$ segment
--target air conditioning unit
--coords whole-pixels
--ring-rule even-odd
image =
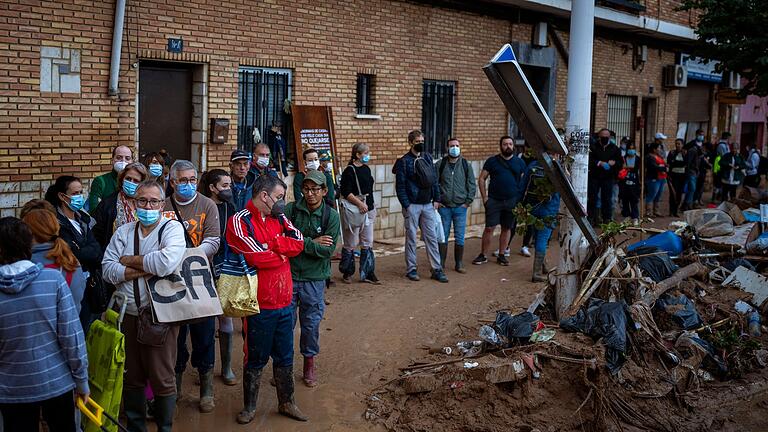
[[[721,88],[725,88],[735,90],[741,90],[741,77],[739,73],[733,72],[725,72],[723,75],[723,80],[721,84]]]
[[[680,65],[670,65],[663,68],[663,82],[665,87],[674,88],[683,88],[687,87],[687,67]]]

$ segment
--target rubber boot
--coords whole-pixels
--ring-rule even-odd
[[[355,272],[355,262],[354,251],[342,248],[341,255],[341,259],[339,263],[339,270],[342,274],[344,283],[352,283],[351,277]]]
[[[176,395],[164,396],[159,396],[155,395],[155,421],[157,425],[157,432],[171,432],[177,397]]]
[[[182,390],[183,372],[179,373],[178,371],[175,375],[176,390],[177,400],[181,400]]]
[[[295,404],[294,393],[293,366],[281,367],[274,366],[273,369],[276,383],[276,387],[278,399],[278,409],[279,413],[288,417],[301,421],[308,421],[308,419],[299,409]]]
[[[143,389],[133,389],[135,390],[124,389],[123,394],[123,402],[125,414],[127,421],[128,430],[133,431],[146,431],[146,397]]]
[[[375,275],[375,256],[373,250],[369,248],[362,248],[360,252],[360,281],[376,285],[380,285],[381,283]]]
[[[534,257],[533,269],[532,282],[543,282],[547,281],[546,274],[543,273],[545,255],[536,250]]]
[[[200,373],[200,394],[199,411],[202,413],[209,413],[213,411],[215,407],[214,398],[214,390],[213,385],[214,375],[213,368],[204,373]]]
[[[455,265],[455,270],[459,273],[463,274],[467,272],[465,267],[463,263],[464,247],[463,245],[455,245],[454,251]]]
[[[447,258],[447,254],[448,244],[446,243],[438,243],[438,246],[440,258],[441,268],[445,269],[445,263]]]
[[[316,371],[314,361],[314,357],[304,357],[303,370],[303,380],[304,384],[308,387],[317,387],[318,383],[316,375]]]
[[[221,361],[221,375],[225,385],[232,386],[237,385],[237,379],[231,367],[232,350],[233,342],[233,333],[226,333],[219,331],[219,342]]]
[[[243,376],[243,387],[244,409],[237,415],[237,422],[240,424],[246,424],[251,422],[255,416],[261,377],[263,369],[245,369]]]

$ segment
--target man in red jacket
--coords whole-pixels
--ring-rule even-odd
[[[274,378],[279,402],[279,413],[301,421],[308,420],[295,404],[294,398],[293,363],[293,320],[294,310],[292,306],[293,289],[289,258],[299,255],[304,249],[303,235],[284,215],[286,185],[282,180],[271,176],[260,176],[254,182],[252,199],[248,201],[245,208],[232,216],[228,222],[226,237],[229,245],[234,251],[243,255],[248,265],[256,268],[258,272],[258,301],[261,313],[243,319],[243,328],[245,336],[245,353],[243,381],[244,399],[244,409],[237,416],[238,423],[247,424],[254,420],[261,375],[270,357],[273,361]]]

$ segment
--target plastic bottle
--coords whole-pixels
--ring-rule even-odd
[[[754,337],[759,337],[761,334],[761,318],[759,312],[754,311],[749,314],[748,319],[749,334]]]

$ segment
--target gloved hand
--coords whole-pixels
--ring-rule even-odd
[[[610,164],[606,162],[602,162],[601,166],[602,166],[603,169],[607,171],[611,169],[611,168]]]

